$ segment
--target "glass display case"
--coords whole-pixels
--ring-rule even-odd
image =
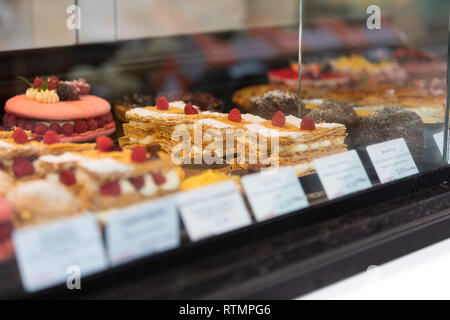
[[[0,298],[76,296],[91,298],[289,298],[305,293],[448,236],[448,160],[448,91],[449,5],[446,0],[371,1],[169,0],[104,0],[98,1],[0,0],[0,99],[2,120],[0,131]]]

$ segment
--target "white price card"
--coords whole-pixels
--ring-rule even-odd
[[[238,190],[234,181],[227,181],[209,186],[180,193],[176,197],[178,207],[189,236],[192,241],[196,241],[209,236],[217,235],[243,227],[251,223],[251,219],[248,212],[242,197]]]
[[[261,221],[307,207],[309,204],[307,198],[292,166],[282,167],[276,170],[267,170],[243,177],[241,181],[254,214],[257,220]]]
[[[351,193],[370,188],[371,184],[358,155],[355,150],[345,152],[321,158],[313,160],[313,163],[318,174],[320,180],[329,199],[334,199]]]
[[[180,230],[179,219],[174,201],[171,197],[159,200],[141,203],[125,208],[112,211],[106,221],[105,231],[107,250],[111,263],[115,265],[139,258],[148,255],[172,249],[179,246],[180,240]]]
[[[399,179],[415,174],[419,172],[415,163],[403,138],[392,140],[372,145],[366,148],[381,183],[385,183],[391,181]]]
[[[13,237],[19,269],[25,291],[33,292],[63,283],[74,284],[78,281],[82,286],[82,277],[104,270],[108,266],[100,231],[97,221],[90,213],[63,219],[36,226],[22,228],[15,231]]]
[[[444,132],[434,133],[433,137],[440,151],[441,155],[443,155],[443,153],[444,137],[443,133]],[[448,162],[450,165],[450,158],[449,156]],[[450,138],[448,142],[450,143]]]

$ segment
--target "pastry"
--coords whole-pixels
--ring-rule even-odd
[[[319,106],[315,108],[307,114],[308,117],[319,123],[321,122],[328,123],[339,123],[345,125],[348,134],[348,138],[351,142],[352,136],[359,125],[359,118],[357,114],[351,105],[346,103],[337,101],[330,100],[324,102]]]
[[[46,222],[60,218],[74,215],[82,212],[83,210],[76,196],[62,184],[45,180],[34,180],[21,183],[9,192],[7,198],[13,208],[14,216],[13,220],[16,227],[20,227],[30,225]]]
[[[54,182],[58,181],[64,184],[79,196],[81,203],[86,210],[98,211],[125,206],[143,200],[167,194],[178,190],[180,182],[183,178],[183,173],[181,169],[171,163],[170,157],[162,153],[149,153],[143,146],[115,151],[112,142],[108,137],[98,137],[96,150],[91,150],[82,152],[66,153],[59,155],[45,155],[38,158],[35,165],[39,171],[44,173],[42,178]]]
[[[411,152],[416,153],[423,148],[424,140],[423,132],[424,128],[423,120],[414,112],[405,109],[400,107],[393,106],[391,107],[386,107],[367,116],[361,118],[358,133],[353,135],[353,139],[352,144],[356,147],[362,148],[374,144],[379,143],[398,138],[404,138]]]
[[[233,180],[240,189],[240,180],[239,176],[235,176],[231,175],[215,170],[207,170],[203,172],[203,173],[186,178],[181,184],[180,190],[185,191],[207,186],[213,184]]]
[[[12,219],[12,208],[10,203],[4,198],[0,197],[0,264],[13,258],[14,253],[14,249],[12,241],[12,234],[13,230]]]
[[[210,93],[206,92],[197,92],[193,93],[189,93],[183,96],[181,100],[186,103],[190,103],[198,107],[202,111],[223,112],[224,106],[224,102],[216,97]]]
[[[32,131],[35,136],[42,136],[49,130],[55,131],[62,142],[76,142],[92,140],[101,135],[108,135],[114,133],[115,127],[110,109],[110,104],[105,100],[97,96],[89,95],[90,85],[86,83],[84,79],[73,81],[60,81],[56,77],[42,78],[36,77],[25,93],[11,98],[5,104],[5,114],[3,118],[4,123]]]
[[[281,91],[296,93],[297,91],[297,87],[291,87],[281,84],[265,84],[261,85],[255,85],[243,88],[235,92],[232,97],[232,104],[240,109],[244,112],[252,112],[252,103],[251,99],[254,97],[257,97],[266,93],[270,91],[277,90],[283,90]]]
[[[275,91],[270,91],[262,95],[251,99],[252,105],[252,113],[256,115],[260,116],[266,119],[271,119],[277,111],[281,111],[287,115],[292,115],[298,117],[302,117],[305,113],[305,105],[302,101],[297,94],[290,93],[280,90],[273,90]]]
[[[154,100],[153,96],[149,95],[138,94],[134,94],[131,96],[125,95],[122,100],[116,103],[113,109],[115,117],[121,122],[128,122],[125,116],[126,112],[134,108],[140,107],[149,106],[154,104]]]

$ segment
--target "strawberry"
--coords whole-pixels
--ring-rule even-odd
[[[156,106],[158,110],[168,110],[169,108],[169,104],[166,98],[167,97],[162,96],[158,98],[157,102],[157,106]]]
[[[18,128],[13,132],[12,137],[15,143],[19,144],[23,144],[27,142],[28,141],[28,137],[24,130],[20,128]]]
[[[315,124],[314,120],[310,118],[305,116],[302,120],[300,124],[300,129],[302,130],[306,130],[310,131],[315,130]]]
[[[276,112],[272,119],[272,125],[275,126],[280,127],[284,127],[286,120],[285,116],[283,112],[279,110],[279,111]]]
[[[136,146],[138,147],[133,148],[131,155],[131,160],[134,162],[141,163],[146,161],[147,157],[147,151],[145,147],[141,146]]]
[[[100,193],[105,196],[117,196],[121,194],[121,189],[120,185],[118,181],[114,181],[107,183],[103,184],[100,188]]]
[[[74,172],[71,170],[67,170],[62,172],[61,171],[59,178],[61,182],[62,183],[68,186],[72,185],[76,182],[76,178]]]
[[[241,112],[237,108],[233,108],[229,113],[228,116],[228,120],[235,122],[241,122],[242,118],[241,117]]]
[[[34,168],[32,163],[28,158],[24,157],[18,157],[13,160],[12,169],[13,172],[16,177],[19,178],[29,175],[33,174],[34,172]]]
[[[49,145],[60,142],[60,140],[57,133],[55,131],[49,130],[44,134],[43,143]]]
[[[104,136],[100,136],[96,138],[96,141],[97,149],[103,152],[107,152],[112,151],[112,150],[114,146],[113,141],[108,137]]]

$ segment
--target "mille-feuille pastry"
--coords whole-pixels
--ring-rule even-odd
[[[7,199],[11,204],[14,213],[13,217],[14,225],[18,227],[42,223],[56,219],[71,216],[82,212],[83,209],[77,197],[68,189],[62,184],[45,180],[33,180],[17,184],[8,194]]]
[[[281,111],[278,111],[271,121],[261,121],[257,123],[248,124],[244,126],[247,131],[245,140],[247,155],[247,161],[256,154],[258,162],[267,165],[284,166],[289,165],[293,166],[298,176],[305,175],[314,172],[313,160],[318,158],[337,153],[347,151],[347,147],[344,142],[346,135],[346,129],[344,125],[335,123],[321,123],[317,124],[311,119],[307,117],[301,119],[291,115],[286,117]],[[259,140],[248,138],[252,133],[257,136]],[[273,138],[278,140],[277,147],[273,148]],[[261,143],[261,138],[266,139],[267,144]]]
[[[17,128],[13,133],[11,139],[0,140],[0,168],[16,179],[23,179],[39,177],[41,173],[35,168],[35,162],[39,156],[47,154],[57,155],[67,152],[74,152],[87,150],[95,148],[95,144],[83,143],[85,144],[67,143],[60,142],[58,136],[52,131],[46,132],[42,141],[30,139],[23,129]]]
[[[162,153],[149,153],[144,146],[138,146],[132,149],[126,149],[119,151],[112,151],[112,141],[106,137],[98,137],[96,150],[87,151],[78,153],[66,153],[58,156],[48,155],[40,157],[37,161],[39,169],[45,172],[44,179],[62,182],[79,196],[84,208],[96,211],[125,206],[142,200],[149,199],[177,191],[184,174],[180,168],[172,164],[170,157]]]

